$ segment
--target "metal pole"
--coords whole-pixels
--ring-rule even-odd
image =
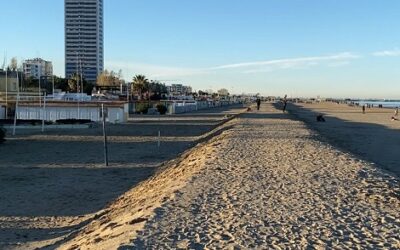
[[[19,97],[19,84],[18,69],[17,71],[17,98],[16,102],[15,111],[14,118],[13,131],[12,135],[14,136],[16,131],[16,124],[18,111]]]
[[[52,76],[52,88],[53,100],[54,98],[54,92],[55,88],[54,83],[54,73]]]
[[[80,90],[79,92],[80,85],[79,80],[80,79],[79,74],[79,65],[78,52],[76,52],[76,80],[77,96],[77,109],[78,107],[77,111],[77,113],[78,111],[77,116],[78,121],[80,118],[80,107],[79,94]]]
[[[161,134],[159,130],[158,133],[158,142],[157,146],[158,144],[158,148],[160,148],[160,138]]]
[[[5,115],[5,119],[8,119],[8,67],[6,67],[6,82],[5,87],[6,93],[5,100],[6,106]]]
[[[24,70],[24,69],[23,67],[23,72],[21,74],[21,80],[20,78],[21,83],[19,91],[21,91],[22,90],[23,92],[23,83],[25,75]]]
[[[108,166],[108,155],[107,138],[105,124],[105,115],[104,104],[102,104],[102,115],[103,129],[104,145],[104,152],[105,162],[105,166]]]
[[[78,99],[78,113],[77,118],[79,121],[80,117],[80,107],[79,96]]]
[[[38,89],[39,97],[39,107],[41,107],[41,66],[40,64],[39,71],[39,81],[38,79],[39,83],[38,81],[39,85],[39,91]]]
[[[129,98],[128,85],[129,85],[128,82],[126,86],[127,98],[128,103],[129,102]]]
[[[44,132],[44,127],[46,112],[45,114],[46,110],[46,100],[44,96],[43,104],[44,103],[43,107],[42,116],[42,132]]]
[[[82,65],[81,61],[79,58],[80,73],[80,85],[81,83],[80,87],[81,85],[80,90],[81,94],[83,94],[83,78]]]

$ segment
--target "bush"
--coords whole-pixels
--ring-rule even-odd
[[[135,108],[135,112],[141,114],[139,113],[146,114],[147,114],[149,106],[148,103],[137,103]]]
[[[6,131],[3,127],[0,127],[0,144],[4,142],[5,141],[5,137]]]
[[[162,104],[158,104],[156,107],[159,113],[162,115],[166,114],[167,110],[167,107],[166,106]]]

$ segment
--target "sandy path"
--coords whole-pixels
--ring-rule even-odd
[[[205,161],[202,171],[195,174],[189,183],[178,191],[172,200],[167,201],[156,210],[156,215],[146,223],[145,227],[127,248],[165,249],[172,248],[212,249],[219,248],[243,249],[260,248],[273,248],[278,249],[289,248],[300,249],[312,246],[317,249],[326,247],[339,249],[370,248],[400,248],[400,220],[399,179],[374,168],[371,164],[359,160],[320,141],[302,122],[296,121],[266,105],[261,112],[244,115],[236,126],[220,143],[213,145],[219,148],[211,161]]]

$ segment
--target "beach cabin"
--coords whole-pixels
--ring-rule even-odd
[[[106,115],[106,121],[113,123],[123,123],[127,121],[128,115],[128,104],[124,102],[78,102],[52,101],[48,101],[45,106],[36,102],[21,102],[18,106],[18,119],[29,120],[41,120],[57,122],[57,120],[74,119],[83,119],[98,122],[102,121],[101,110],[102,104],[104,104]]]

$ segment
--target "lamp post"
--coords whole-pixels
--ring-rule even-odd
[[[18,69],[17,72],[17,96],[15,108],[14,120],[13,129],[12,135],[14,136],[16,131],[16,126],[18,111],[19,97],[20,99],[19,88],[19,82]]]
[[[38,79],[38,83],[39,87],[38,91],[39,97],[39,107],[41,107],[41,64],[38,70],[38,77],[39,75]]]

